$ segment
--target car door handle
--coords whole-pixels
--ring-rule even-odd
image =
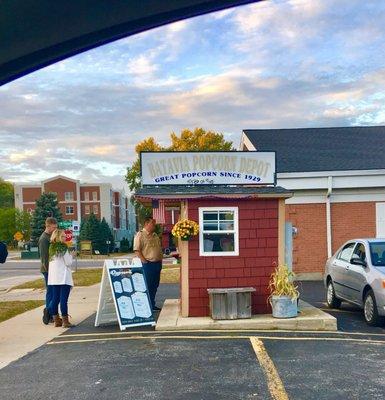
[[[348,264],[346,267],[346,270],[349,270],[350,266]]]

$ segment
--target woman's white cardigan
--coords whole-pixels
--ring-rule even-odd
[[[48,277],[48,285],[67,285],[74,286],[73,282],[71,266],[73,262],[73,258],[67,250],[64,256],[54,256],[52,260],[49,262]]]

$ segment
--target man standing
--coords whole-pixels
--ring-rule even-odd
[[[40,237],[38,243],[39,251],[41,262],[41,272],[44,277],[46,288],[46,305],[43,312],[43,323],[47,325],[50,321],[51,317],[49,312],[49,308],[52,297],[52,291],[50,286],[48,286],[48,278],[49,256],[49,251],[50,239],[51,235],[56,228],[57,230],[57,219],[50,217],[48,217],[45,222],[45,230]]]
[[[137,233],[134,240],[134,244],[133,248],[137,256],[141,259],[147,283],[151,303],[153,311],[158,311],[161,309],[155,305],[155,297],[159,285],[162,266],[162,260],[163,256],[160,239],[155,232],[156,221],[152,218],[146,218],[144,221],[143,230]]]

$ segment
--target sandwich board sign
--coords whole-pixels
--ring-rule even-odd
[[[96,328],[102,324],[110,324],[117,321],[121,330],[125,330],[126,328],[147,325],[154,326],[155,322],[152,311],[148,290],[144,273],[139,257],[132,260],[106,260],[104,264],[95,324]]]

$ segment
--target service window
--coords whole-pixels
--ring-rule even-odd
[[[74,207],[72,206],[66,206],[66,215],[70,215],[74,214]]]
[[[350,262],[353,251],[355,245],[354,241],[353,243],[348,243],[348,244],[344,246],[339,255],[338,258],[344,261]]]
[[[206,208],[199,208],[199,223],[200,229],[199,236],[200,256],[239,256],[239,241],[238,218],[238,207],[208,207]]]

